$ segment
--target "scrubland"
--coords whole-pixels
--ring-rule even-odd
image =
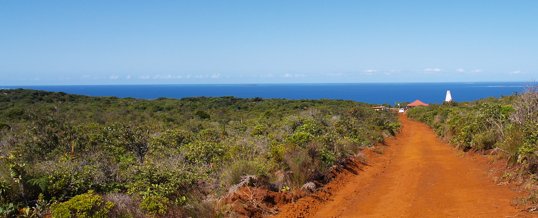
[[[180,217],[185,216],[208,217],[237,215],[237,209],[221,201],[241,185],[261,187],[274,193],[291,193],[304,187],[321,185],[329,180],[327,173],[363,148],[383,141],[384,137],[394,135],[400,127],[394,113],[384,111],[376,112],[368,105],[350,101],[326,100],[240,99],[232,97],[141,100],[129,98],[91,97],[61,93],[17,89],[13,90],[0,90],[0,216],[41,217],[51,215],[55,217]],[[462,147],[501,147],[510,152],[517,152],[517,161],[528,163],[530,171],[537,136],[517,135],[517,131],[535,131],[534,126],[516,124],[512,127],[502,126],[504,137],[498,139],[497,129],[488,128],[498,124],[485,121],[485,131],[479,133],[497,135],[494,142],[483,139],[479,146],[475,141],[460,137]],[[505,116],[500,124],[520,122],[511,119],[503,104],[493,101],[491,109],[495,116]],[[426,121],[434,112],[424,109],[412,113]],[[456,107],[440,106],[440,114],[449,114],[448,110],[461,110]],[[514,140],[523,140],[523,146],[514,148]],[[441,134],[445,127],[436,127]],[[515,104],[509,111],[517,111]],[[465,112],[475,109],[460,109]]]

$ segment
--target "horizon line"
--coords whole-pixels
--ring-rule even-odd
[[[285,82],[278,82],[256,83],[131,83],[133,84],[125,83],[114,83],[108,84],[104,83],[100,84],[26,84],[4,85],[0,85],[0,87],[15,87],[50,86],[142,86],[147,85],[151,86],[158,85],[168,86],[177,85],[341,85],[364,84],[433,84],[456,83],[527,83],[534,84],[538,83],[538,81],[533,81],[442,81],[444,82],[437,81],[425,82],[427,81],[411,82],[407,81],[403,82],[391,82],[393,81],[385,82],[291,82],[293,83]]]

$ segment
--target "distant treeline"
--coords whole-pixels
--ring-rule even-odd
[[[295,189],[325,174],[331,166],[358,152],[363,146],[370,146],[397,132],[399,125],[395,115],[386,111],[373,111],[369,105],[349,101],[327,100],[294,100],[253,98],[241,99],[230,97],[141,100],[129,98],[93,97],[41,91],[15,89],[0,91],[0,216],[18,216],[39,217],[51,214],[55,217],[97,217],[192,216],[199,217],[216,216],[228,212],[214,206],[214,201],[227,192],[229,187],[239,182],[244,174],[264,178],[278,190],[286,191]]]

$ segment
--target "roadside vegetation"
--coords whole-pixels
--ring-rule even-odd
[[[506,172],[507,179],[519,178],[535,184],[538,179],[538,90],[535,86],[520,94],[499,98],[490,98],[472,102],[442,104],[444,105],[431,105],[427,107],[419,107],[411,109],[407,112],[408,117],[424,122],[433,128],[438,135],[464,151],[470,150],[498,154],[507,158],[510,164],[517,169],[514,173]],[[538,204],[538,192],[534,191],[528,199],[528,203]]]
[[[174,217],[190,216],[207,217],[234,215],[231,209],[217,204],[218,200],[228,193],[232,187],[250,177],[275,192],[289,192],[300,188],[312,181],[320,181],[334,165],[341,163],[364,147],[383,141],[384,137],[393,135],[400,129],[396,117],[392,112],[372,110],[369,105],[348,101],[326,100],[243,99],[231,97],[141,100],[132,98],[92,97],[59,93],[19,89],[15,90],[0,90],[0,216],[42,217],[49,214],[55,217]]]

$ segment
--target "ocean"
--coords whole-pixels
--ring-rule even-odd
[[[51,91],[92,96],[104,96],[127,97],[146,99],[165,98],[177,98],[206,96],[210,97],[223,96],[232,96],[244,98],[260,97],[265,98],[308,99],[338,99],[351,100],[375,104],[394,104],[398,102],[410,102],[418,99],[427,103],[440,103],[444,100],[446,91],[451,90],[453,99],[458,102],[470,101],[488,97],[500,97],[522,92],[532,83],[516,82],[480,82],[478,83],[368,83],[346,84],[245,84],[209,85],[77,85],[55,86],[0,86],[0,88],[20,88]]]

